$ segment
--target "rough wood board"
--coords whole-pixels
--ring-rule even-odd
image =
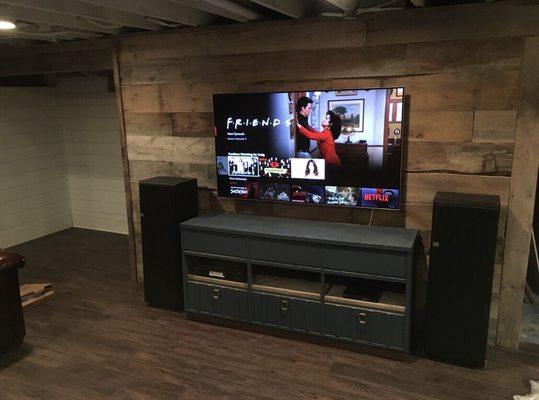
[[[0,76],[7,76],[57,73],[80,72],[103,71],[112,69],[111,54],[112,50],[109,47],[104,49],[93,49],[74,52],[70,52],[50,54],[36,54],[22,55],[4,60],[0,66]]]
[[[276,21],[236,24],[221,26],[186,28],[158,35],[160,39],[147,35],[122,39],[122,60],[132,62],[165,58],[190,57],[270,52],[291,50],[296,51],[355,47],[362,46],[365,41],[365,28],[361,22],[357,20],[304,19],[300,20]],[[286,32],[286,40],[281,36],[276,32]],[[269,30],[274,33],[268,35]]]
[[[497,143],[514,143],[515,137],[517,111],[478,111],[480,110],[474,112],[473,127],[473,141],[478,143],[482,142]]]
[[[49,300],[53,297],[54,297],[55,293],[52,289],[51,291],[48,291],[37,297],[29,299],[23,302],[22,305],[23,310],[26,311],[32,308]]]
[[[13,58],[19,56],[23,56],[43,54],[71,53],[74,54],[81,51],[93,50],[112,49],[113,47],[113,41],[107,37],[103,39],[96,39],[72,41],[71,42],[67,41],[59,43],[47,44],[41,44],[33,46],[21,47],[3,48],[2,53],[7,58]]]
[[[126,130],[126,135],[141,136],[173,136],[172,131],[172,113],[130,113],[124,113],[124,115]]]
[[[21,298],[23,298],[29,296],[38,296],[42,294],[46,291],[50,290],[52,286],[51,283],[38,283],[36,284],[25,284],[20,286],[20,294]]]
[[[203,187],[214,189],[216,188],[216,171],[215,164],[188,163],[159,161],[137,160],[130,160],[131,183],[137,183],[143,179],[147,179],[156,176],[174,176],[191,177],[196,178],[199,188]]]
[[[366,14],[364,18],[367,30],[366,45],[375,45],[395,43],[414,43],[447,40],[539,35],[539,26],[537,22],[539,18],[539,5],[518,5],[518,1],[508,2],[493,2],[442,7],[399,10]]]
[[[190,137],[209,137],[213,135],[213,116],[212,112],[200,113],[185,112],[187,113],[129,113],[125,115],[126,127],[126,135],[151,136],[167,136]]]
[[[497,340],[498,345],[514,348],[518,347],[521,326],[523,297],[530,246],[532,224],[535,201],[535,193],[539,160],[539,58],[539,37],[526,38],[525,60],[519,110],[517,117],[515,143],[515,153],[510,194],[506,245],[501,287],[500,307]]]
[[[207,83],[186,84],[140,85],[126,85],[122,87],[124,105],[126,113],[161,113],[165,112],[178,113],[205,113],[212,112],[213,104],[213,94],[224,93],[289,91],[302,91],[315,89],[324,89],[331,90],[333,85],[332,80],[328,79],[310,80],[286,80],[281,79],[273,81],[262,81],[207,84]],[[354,84],[345,88],[354,88]],[[360,87],[373,87],[371,85]]]
[[[455,40],[435,42],[412,43],[407,46],[406,69],[406,74],[420,74],[440,72],[472,67],[480,69],[491,68],[500,69],[521,67],[524,48],[524,39],[520,37],[507,37],[509,38]]]
[[[214,138],[182,137],[164,137],[142,136],[127,136],[127,142],[129,150],[129,160],[169,161],[174,162],[208,164],[215,165]]]
[[[461,69],[457,71],[442,72],[434,74],[393,77],[381,79],[381,86],[389,87],[404,86],[405,94],[410,96],[410,110],[419,111],[455,111],[484,110],[517,110],[518,92],[520,80],[520,68],[506,69],[486,69],[482,70],[472,69]]]
[[[468,193],[498,195],[500,199],[502,207],[507,207],[509,195],[510,177],[475,175],[469,175],[442,173],[405,173],[406,189],[406,202],[431,204],[437,191],[452,191]]]
[[[178,84],[156,85],[126,85],[122,86],[124,109],[125,113],[151,113],[174,112],[211,112],[213,105],[213,93],[229,93],[238,91],[238,83],[213,84]]]
[[[509,176],[511,173],[511,167],[513,156],[513,144],[465,143],[423,142],[409,142],[407,152],[407,163],[405,167],[406,172],[443,172],[460,173],[480,175],[496,175]]]
[[[131,278],[133,282],[137,282],[137,278],[136,263],[137,265],[135,246],[135,237],[132,214],[133,216],[130,188],[130,177],[129,164],[128,160],[130,156],[128,153],[126,135],[126,129],[124,113],[125,108],[123,102],[122,84],[120,75],[118,53],[118,45],[115,41],[111,56],[111,60],[116,99],[116,105],[118,110],[119,128],[119,138],[121,149],[121,155],[125,196],[130,248],[129,253],[131,269]]]
[[[42,303],[48,300],[53,297],[55,293],[52,289],[52,285],[49,283],[41,283],[37,284],[25,284],[20,286],[20,294],[22,303],[22,307],[25,311]]]
[[[190,57],[181,57],[172,59],[122,63],[122,81],[130,85],[152,84],[228,82],[244,82],[278,80],[285,76],[290,80],[326,79],[353,77],[388,76],[405,75],[406,46],[402,45],[391,45],[389,46],[361,47],[340,49],[305,50],[299,53],[294,51],[275,52],[252,54]],[[270,64],[272,68],[259,68]]]
[[[416,111],[412,108],[409,117],[408,141],[428,141],[451,142],[472,142],[473,118],[473,111]]]

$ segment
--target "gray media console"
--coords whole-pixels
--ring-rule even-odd
[[[418,237],[418,231],[402,228],[378,227],[225,213],[217,215],[198,217],[181,223],[185,303],[187,313],[222,318],[352,342],[409,352],[411,332],[414,264],[414,251]]]

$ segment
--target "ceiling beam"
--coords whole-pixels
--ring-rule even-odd
[[[116,34],[120,33],[120,30],[101,27],[73,16],[46,11],[15,6],[9,6],[5,9],[0,8],[0,16],[5,18],[18,20],[53,26],[76,29],[85,31],[106,33],[111,34]]]
[[[111,8],[166,21],[170,21],[184,25],[193,26],[207,25],[215,21],[216,17],[198,10],[182,5],[173,3],[167,0],[78,0],[87,3]]]
[[[339,8],[344,11],[353,11],[357,10],[360,6],[361,0],[325,0],[329,3]]]
[[[198,10],[219,16],[238,22],[247,22],[250,20],[237,14],[215,6],[205,2],[202,0],[170,0],[171,2],[194,8]]]
[[[306,11],[304,4],[301,0],[251,0],[252,2],[293,18],[300,18],[304,16]]]
[[[159,26],[150,22],[143,16],[103,7],[71,0],[2,0],[1,3],[8,4],[46,11],[56,12],[73,16],[85,18],[112,24],[116,24],[150,30],[158,30]]]

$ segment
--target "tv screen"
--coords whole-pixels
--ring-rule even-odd
[[[399,209],[401,201],[401,180],[402,130],[404,89],[390,88],[271,93],[217,94],[213,96],[217,175],[219,196],[231,198],[372,208]]]

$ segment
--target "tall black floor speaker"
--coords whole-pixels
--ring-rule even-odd
[[[144,280],[144,288],[145,300],[148,306],[170,308],[182,310],[184,305],[183,295],[180,234],[179,223],[198,215],[197,196],[197,183],[196,179],[172,177],[156,177],[139,182]]]
[[[459,365],[475,368],[483,367],[485,362],[497,234],[499,211],[499,196],[438,192],[434,200],[427,300],[425,353],[431,358]]]

